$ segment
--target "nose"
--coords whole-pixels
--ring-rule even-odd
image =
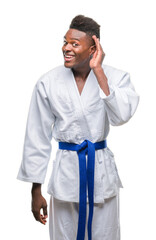
[[[67,44],[63,46],[63,50],[66,51],[71,51],[72,49],[72,45],[68,43]]]

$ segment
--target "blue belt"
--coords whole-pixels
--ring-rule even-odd
[[[107,143],[106,140],[99,142],[93,143],[88,140],[84,140],[81,144],[77,144],[65,142],[59,142],[59,149],[66,150],[77,151],[77,152],[79,159],[79,169],[80,181],[79,202],[79,216],[78,225],[77,240],[84,240],[85,236],[86,213],[87,197],[87,183],[88,185],[88,192],[89,206],[88,229],[88,240],[92,240],[92,231],[91,233],[92,225],[93,212],[94,202],[94,175],[95,155],[95,150],[102,149],[107,147]],[[87,168],[86,166],[86,154],[88,154]]]

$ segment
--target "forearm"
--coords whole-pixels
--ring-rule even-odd
[[[108,83],[107,77],[106,76],[104,72],[102,67],[97,68],[93,69],[93,71],[101,88],[107,97],[110,93]]]

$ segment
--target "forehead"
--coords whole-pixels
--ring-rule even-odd
[[[73,38],[73,40],[86,41],[88,40],[88,37],[86,33],[78,30],[76,29],[69,29],[65,35],[66,40],[68,38],[72,40]]]

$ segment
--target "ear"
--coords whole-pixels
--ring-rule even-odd
[[[90,55],[93,55],[95,53],[96,49],[96,45],[92,45],[90,48]]]

